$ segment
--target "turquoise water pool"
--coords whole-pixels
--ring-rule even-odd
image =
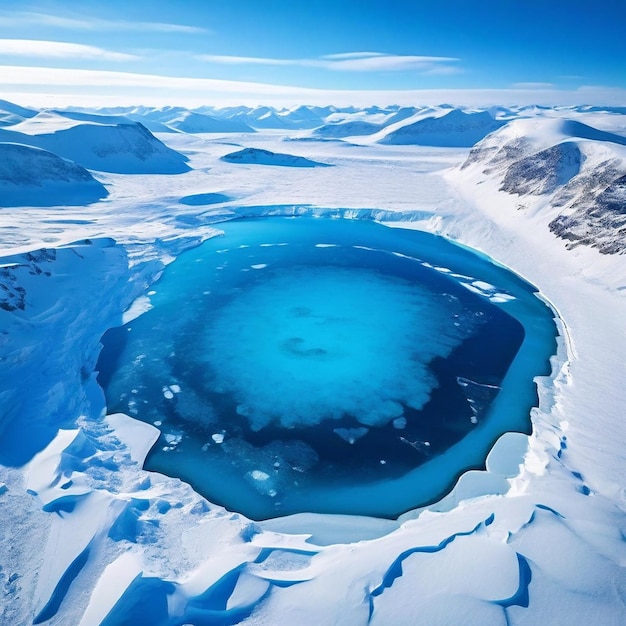
[[[98,366],[109,412],[121,411],[158,426],[163,433],[146,461],[146,468],[184,479],[209,500],[258,520],[303,511],[394,516],[445,495],[463,470],[481,466],[496,438],[507,431],[530,432],[530,408],[538,402],[533,376],[549,374],[549,359],[556,349],[556,329],[551,311],[536,296],[536,289],[485,257],[433,235],[417,231],[389,228],[372,222],[305,218],[260,218],[220,223],[225,234],[183,254],[171,264],[149,294],[154,308],[126,326],[108,331]]]

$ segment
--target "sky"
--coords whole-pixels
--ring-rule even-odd
[[[370,105],[375,104],[575,104],[626,105],[626,39],[623,32],[625,0],[317,0],[47,0],[27,1],[0,0],[0,97],[27,105],[181,105],[185,106],[247,104],[289,105],[304,104]]]

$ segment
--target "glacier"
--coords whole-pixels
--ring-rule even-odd
[[[622,138],[626,128],[622,113],[575,108],[496,110],[495,117],[508,123],[482,140],[499,158],[488,166],[471,157],[470,149],[384,144],[366,134],[335,142],[314,141],[312,119],[368,118],[367,112],[310,109],[310,114],[243,109],[231,112],[244,122],[271,113],[254,134],[202,135],[162,132],[157,139],[187,159],[174,159],[176,173],[124,173],[115,164],[115,150],[98,158],[112,163],[77,162],[108,190],[107,198],[86,207],[60,203],[38,208],[26,201],[2,208],[0,446],[0,536],[1,624],[93,624],[158,623],[446,624],[622,623],[625,585],[623,407],[626,402],[623,373],[626,270],[619,227],[600,214],[618,218],[625,158],[621,141],[554,124],[553,119],[573,120]],[[394,519],[305,513],[256,522],[206,500],[183,481],[143,469],[144,461],[160,435],[159,427],[108,410],[95,370],[104,331],[141,317],[151,306],[149,293],[164,269],[185,251],[219,234],[222,220],[263,215],[307,216],[317,219],[367,219],[442,235],[490,256],[535,285],[554,312],[560,336],[549,375],[536,377],[538,405],[531,410],[532,432],[503,434],[489,451],[484,468],[465,472],[445,497]],[[234,144],[284,153],[287,144],[300,156],[335,165],[327,168],[244,167],[221,161]],[[502,183],[516,160],[537,154],[563,141],[576,142],[582,156],[580,169],[551,170],[559,149],[533,159],[532,186]],[[11,108],[3,117],[4,130],[30,115],[29,109]],[[506,301],[507,294],[489,290],[494,281],[467,281],[468,287]],[[561,215],[578,220],[562,224],[576,239],[549,225]],[[395,111],[373,111],[373,125]],[[90,146],[97,146],[101,135],[89,134]],[[166,381],[174,397],[176,381]],[[106,141],[123,141],[114,132]],[[282,139],[312,139],[286,144]],[[277,126],[263,133],[263,123]]]

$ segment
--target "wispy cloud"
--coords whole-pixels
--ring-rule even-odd
[[[518,89],[554,89],[555,87],[554,83],[542,82],[520,82],[512,85],[513,88]]]
[[[114,61],[127,61],[139,59],[134,55],[111,51],[92,46],[73,43],[39,40],[11,39],[0,39],[0,55],[36,58],[75,58]]]
[[[406,55],[396,55],[378,52],[348,52],[350,53],[332,54],[310,59],[284,59],[257,57],[213,55],[200,55],[196,57],[208,63],[239,65],[295,66],[320,68],[338,71],[355,71],[359,72],[378,71],[415,71],[423,73],[435,73],[439,70],[444,70],[440,73],[451,73],[458,70],[453,64],[458,62],[459,58],[449,57]]]
[[[53,15],[45,13],[23,11],[19,12],[0,11],[0,25],[14,27],[18,25],[26,26],[33,25],[40,25],[68,30],[109,31],[146,31],[168,33],[207,34],[208,30],[200,27],[188,25],[156,22],[145,22],[121,20],[113,20],[91,17],[73,17]]]
[[[449,89],[427,90],[342,90],[316,89],[247,82],[198,78],[187,78],[122,72],[12,66],[0,66],[0,97],[38,106],[50,106],[53,101],[58,106],[77,105],[91,106],[144,104],[156,106],[172,105],[199,106],[207,103],[207,97],[212,103],[227,104],[272,104],[280,106],[302,104],[370,105],[374,104],[433,105],[449,102],[459,105],[476,106],[535,104],[556,105],[595,104],[607,105],[621,105],[626,99],[626,89],[588,86],[573,90],[547,89],[539,91],[531,89]]]

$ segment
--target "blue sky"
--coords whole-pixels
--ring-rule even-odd
[[[624,0],[448,0],[441,2],[378,0],[178,0],[41,1],[16,3],[0,0],[0,97],[38,103],[160,104],[245,103],[292,104],[299,102],[348,104],[437,102],[505,104],[512,102],[626,104],[626,38],[623,33]]]

